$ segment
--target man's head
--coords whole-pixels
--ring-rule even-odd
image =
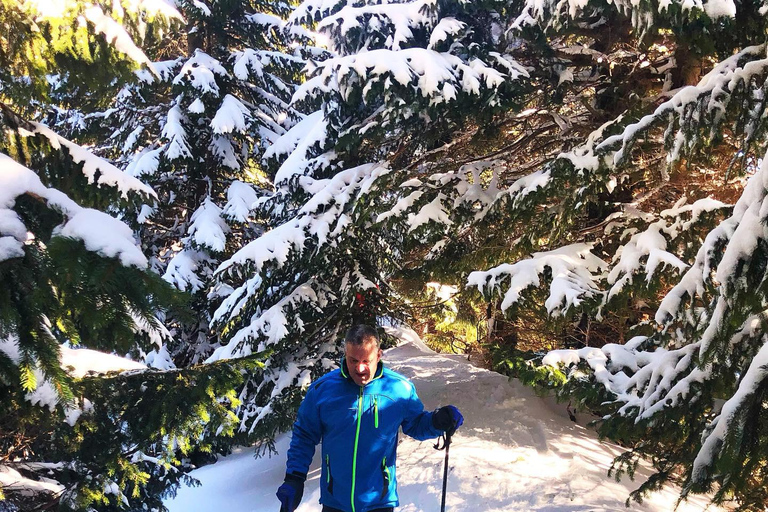
[[[364,386],[373,379],[380,359],[382,355],[382,351],[379,346],[380,342],[378,335],[375,329],[366,325],[355,325],[348,332],[345,339],[345,359],[347,368],[353,381],[360,386]]]

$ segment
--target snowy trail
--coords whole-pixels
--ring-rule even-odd
[[[454,512],[523,512],[594,512],[627,510],[624,505],[627,495],[650,473],[639,467],[635,483],[625,477],[618,483],[606,475],[612,459],[622,451],[618,446],[599,442],[592,431],[569,420],[564,407],[537,397],[532,390],[499,374],[472,366],[463,356],[440,355],[429,351],[416,338],[384,353],[385,364],[412,379],[427,409],[454,403],[465,415],[465,424],[455,436],[450,452],[450,468],[446,510]],[[283,478],[288,437],[283,435],[276,444],[279,454],[271,458],[253,459],[252,450],[244,448],[212,465],[197,470],[192,474],[202,482],[202,487],[181,489],[177,497],[166,504],[172,512],[188,512],[224,510],[235,512],[277,512],[280,506],[274,495]],[[398,480],[401,505],[396,512],[439,512],[444,452],[435,450],[431,441],[421,442],[402,436],[398,452]],[[651,495],[641,506],[633,502],[629,510],[655,512],[673,511],[677,494],[673,488]],[[319,468],[316,460],[309,473],[303,501],[297,512],[319,512]],[[724,511],[717,507],[707,507],[705,498],[696,497],[680,505],[678,512]]]

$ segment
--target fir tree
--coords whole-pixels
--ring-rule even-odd
[[[265,173],[259,159],[264,150],[302,117],[288,105],[304,64],[301,43],[307,39],[300,30],[288,30],[282,18],[290,7],[282,2],[215,2],[209,7],[200,2],[181,2],[180,7],[187,23],[185,32],[178,32],[154,52],[165,59],[154,63],[160,74],[141,70],[133,82],[122,89],[107,111],[88,115],[85,124],[90,127],[78,135],[84,138],[93,137],[105,153],[131,174],[149,183],[160,196],[156,206],[144,205],[135,215],[143,246],[152,257],[153,268],[178,289],[192,293],[191,316],[166,319],[176,338],[171,353],[177,366],[202,363],[218,345],[217,336],[210,331],[211,313],[229,289],[212,289],[212,271],[236,249],[262,233],[262,220],[252,213],[252,206],[261,194]],[[103,133],[106,125],[112,132]]]
[[[606,57],[606,48],[584,28],[626,26],[623,38],[640,51],[628,74],[622,75],[622,63],[607,55],[615,75],[596,89],[590,105],[582,95],[582,102],[606,121],[577,144],[516,181],[497,198],[489,218],[515,219],[537,213],[515,244],[522,259],[469,275],[468,284],[502,300],[501,308],[514,317],[521,309],[542,307],[560,324],[589,324],[578,350],[549,352],[543,364],[569,368],[563,394],[572,393],[602,415],[600,433],[629,446],[630,450],[615,461],[616,474],[633,473],[641,455],[651,459],[658,472],[632,495],[637,500],[682,473],[684,493],[713,491],[715,503],[735,496],[744,511],[763,509],[768,497],[762,492],[765,461],[762,356],[765,328],[762,286],[765,270],[762,249],[765,228],[759,212],[763,194],[761,160],[765,151],[764,97],[765,77],[765,25],[757,4],[712,2],[699,6],[645,4],[634,6],[555,4],[528,4],[512,25],[527,40],[545,41],[558,55],[560,98],[595,75],[583,68],[582,56]],[[640,82],[626,82],[644,68],[649,75]],[[627,105],[616,104],[610,97],[627,98]],[[545,379],[561,378],[550,371],[542,373]],[[736,205],[726,204],[735,191]]]
[[[289,427],[303,387],[336,364],[344,332],[354,322],[376,323],[383,314],[401,318],[406,314],[391,280],[404,253],[396,239],[404,233],[391,234],[378,226],[376,202],[411,177],[395,170],[395,166],[428,152],[478,112],[485,116],[509,107],[525,69],[497,50],[505,44],[498,13],[458,2],[439,4],[422,1],[382,5],[374,4],[350,5],[305,1],[290,15],[292,24],[304,23],[329,38],[330,57],[312,62],[307,80],[293,96],[293,103],[310,113],[265,152],[265,160],[276,165],[271,193],[260,200],[259,209],[274,227],[224,261],[217,271],[219,281],[234,288],[214,315],[214,327],[223,334],[226,345],[216,350],[210,360],[256,355],[265,361],[264,371],[249,376],[238,413],[242,429],[268,442]]]
[[[160,74],[137,45],[158,39],[168,23],[150,5],[113,2],[101,5],[2,2],[0,12],[5,27],[0,36],[0,126],[0,418],[0,464],[5,475],[16,475],[17,483],[3,492],[3,498],[25,510],[40,507],[66,510],[163,509],[161,498],[188,478],[189,461],[180,459],[195,450],[208,449],[217,435],[232,433],[236,421],[229,408],[237,402],[231,391],[251,362],[231,367],[218,366],[173,373],[155,372],[120,355],[164,367],[163,350],[170,337],[159,317],[183,303],[181,295],[154,273],[136,241],[133,230],[114,215],[154,202],[157,194],[149,187],[46,126],[51,111],[71,106],[104,105],[104,96],[137,62]],[[139,368],[133,375],[102,375],[104,370],[95,367],[95,375],[86,374],[81,364],[88,357],[104,358],[113,353],[114,368]],[[160,2],[167,15],[178,19],[177,11]],[[90,76],[81,74],[88,64],[100,68]]]

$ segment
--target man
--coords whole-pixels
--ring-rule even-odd
[[[445,406],[433,412],[425,411],[412,383],[403,376],[383,366],[379,338],[375,329],[366,325],[357,325],[350,329],[345,339],[345,355],[339,368],[320,378],[310,386],[299,410],[287,456],[287,469],[285,481],[276,492],[283,512],[293,512],[301,501],[306,475],[317,444],[322,441],[321,503],[323,512],[392,512],[399,504],[396,481],[396,450],[399,427],[406,434],[418,440],[434,439],[445,433],[452,434],[464,421],[456,406]]]

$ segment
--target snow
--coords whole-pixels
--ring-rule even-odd
[[[515,201],[519,201],[526,197],[530,193],[534,192],[540,188],[544,188],[550,183],[551,177],[549,170],[538,170],[524,177],[518,179],[509,187],[508,192],[510,196],[514,198]]]
[[[697,482],[704,477],[704,473],[710,470],[720,452],[729,449],[726,439],[735,432],[742,432],[744,425],[743,415],[747,407],[754,406],[755,394],[768,376],[768,340],[762,333],[765,317],[761,314],[748,319],[745,323],[742,333],[734,337],[734,342],[741,336],[760,336],[762,345],[750,364],[739,384],[737,390],[730,398],[725,401],[717,418],[712,422],[713,428],[704,438],[702,446],[694,462],[692,479]]]
[[[184,60],[181,58],[171,60],[159,61],[153,62],[153,68],[156,74],[155,76],[147,70],[141,69],[134,72],[141,82],[151,84],[158,78],[163,81],[171,80],[174,76],[176,67]]]
[[[447,17],[440,20],[431,33],[429,42],[428,49],[434,49],[439,43],[448,39],[448,37],[456,34],[463,30],[466,24],[451,17]]]
[[[109,372],[135,370],[146,370],[147,366],[139,362],[130,360],[116,355],[101,352],[94,350],[82,348],[73,349],[65,346],[61,346],[61,366],[72,376],[76,378],[82,378],[89,375],[102,374]]]
[[[214,133],[221,134],[230,133],[233,131],[244,133],[247,127],[247,122],[249,118],[249,109],[237,98],[227,93],[220,107],[211,121],[211,127]]]
[[[131,151],[134,147],[139,137],[144,129],[144,125],[139,125],[129,134],[125,141],[123,145],[122,152],[127,153]]]
[[[227,202],[223,209],[223,215],[228,218],[241,222],[247,222],[252,208],[254,204],[258,199],[258,195],[251,185],[235,179],[229,187],[227,191]]]
[[[742,67],[739,63],[746,57],[758,58],[764,55],[764,47],[752,46],[744,49],[719,63],[694,86],[683,87],[671,98],[657,107],[654,112],[629,125],[620,133],[606,138],[596,149],[605,149],[621,143],[621,148],[613,155],[613,164],[616,165],[626,158],[627,149],[638,133],[649,128],[651,124],[660,119],[665,119],[673,112],[682,119],[675,135],[677,142],[668,157],[668,161],[678,161],[682,144],[686,139],[682,128],[686,116],[693,116],[697,109],[690,108],[699,102],[701,98],[710,95],[711,99],[737,88],[740,82],[749,82],[756,75],[760,75],[768,65],[768,59],[760,59]],[[721,108],[715,103],[709,105],[709,113],[718,112]]]
[[[652,224],[643,232],[633,235],[628,243],[621,247],[618,253],[618,261],[609,274],[607,279],[609,284],[613,285],[608,294],[609,299],[623,289],[627,284],[632,282],[632,276],[641,268],[641,258],[647,257],[646,268],[646,282],[650,282],[659,264],[663,264],[673,266],[681,272],[685,270],[687,265],[675,255],[666,251],[667,241],[662,232],[663,223],[658,222]]]
[[[73,349],[65,345],[60,345],[60,365],[71,377],[78,378],[112,372],[138,370],[145,370],[147,365],[115,355],[84,348]],[[53,411],[59,400],[59,396],[55,388],[39,368],[33,369],[38,387],[24,396],[31,404],[48,408]],[[13,364],[18,365],[22,360],[17,337],[13,333],[9,336],[0,338],[0,351],[11,360]],[[79,415],[76,409],[68,409],[67,414],[68,420],[75,421]],[[4,467],[0,465],[0,472]]]
[[[711,0],[705,3],[701,0],[666,0],[659,2],[658,6],[647,5],[635,0],[613,0],[607,5],[612,5],[622,14],[631,18],[634,27],[641,30],[645,30],[654,24],[655,13],[648,9],[655,9],[656,13],[661,13],[669,10],[669,5],[676,4],[683,11],[702,11],[713,20],[723,17],[735,17],[736,9],[733,0]],[[566,18],[577,20],[582,18],[590,5],[587,0],[526,0],[521,13],[512,24],[513,29],[519,30],[526,26],[541,24],[545,26],[553,26],[558,27],[564,23]]]
[[[210,363],[221,360],[247,356],[255,352],[262,352],[269,346],[277,343],[287,335],[290,326],[291,310],[300,302],[318,302],[318,298],[313,286],[317,284],[312,280],[298,286],[290,293],[286,295],[276,304],[259,315],[254,315],[250,324],[236,333],[226,345],[218,348],[213,353],[205,362]],[[259,334],[263,334],[266,338],[254,351],[252,345],[243,342],[250,338],[257,338]],[[215,320],[222,311],[220,307],[214,316]],[[278,380],[282,381],[283,377],[279,375]],[[272,393],[274,397],[282,388],[278,392]],[[288,385],[284,383],[284,387]]]
[[[220,265],[216,272],[220,273],[235,265],[253,265],[256,271],[261,271],[265,264],[272,263],[280,267],[286,262],[291,254],[302,254],[308,235],[316,238],[319,247],[333,240],[346,225],[348,218],[344,212],[350,202],[367,192],[377,178],[389,172],[389,169],[377,164],[365,164],[336,173],[330,180],[314,180],[315,189],[312,198],[305,203],[295,217],[265,233],[260,237],[248,243]]]
[[[455,96],[453,91],[460,90],[469,95],[479,95],[481,88],[495,89],[507,80],[514,80],[521,76],[527,76],[527,72],[520,66],[515,67],[516,72],[507,76],[477,59],[467,64],[458,57],[448,53],[443,53],[421,48],[409,48],[401,50],[377,49],[351,55],[331,58],[319,63],[314,76],[299,87],[294,95],[294,101],[301,101],[333,92],[345,99],[357,89],[343,85],[349,80],[355,79],[349,76],[352,72],[369,87],[376,82],[396,82],[402,86],[409,87],[415,86],[423,98],[431,98],[433,104],[451,101]],[[513,64],[508,61],[507,68]]]
[[[163,276],[163,279],[182,291],[188,291],[194,294],[203,287],[203,281],[198,277],[197,272],[202,263],[206,262],[208,258],[204,252],[193,249],[183,249],[176,254],[169,262],[166,271]]]
[[[214,155],[219,158],[221,164],[235,170],[240,170],[241,166],[236,154],[236,150],[228,136],[213,134],[208,149]]]
[[[123,266],[132,266],[142,269],[147,268],[148,260],[137,246],[133,238],[133,232],[130,227],[117,219],[97,210],[83,208],[71,215],[69,220],[63,226],[57,227],[54,231],[55,236],[69,237],[82,240],[89,251],[96,252],[105,256],[119,259]]]
[[[306,118],[292,128],[273,145],[274,150],[270,149],[264,155],[265,159],[273,155],[280,155],[291,151],[290,155],[283,163],[277,171],[274,182],[276,186],[287,184],[294,175],[305,170],[313,147],[324,147],[326,139],[328,123],[322,111],[318,111],[306,117]]]
[[[183,122],[186,120],[179,106],[175,105],[169,110],[165,124],[162,130],[162,136],[169,141],[165,150],[167,158],[171,160],[181,157],[191,158],[191,152],[187,142],[187,136],[186,131],[183,126]]]
[[[178,75],[174,78],[173,83],[178,85],[185,81],[203,94],[219,95],[219,90],[216,80],[215,75],[219,75],[225,77],[229,76],[225,68],[221,65],[219,61],[200,50],[196,49],[193,57],[186,61]]]
[[[137,153],[126,168],[125,172],[133,176],[150,176],[155,174],[159,167],[161,153],[165,150],[165,146],[155,149],[150,149],[146,148]]]
[[[188,231],[190,238],[197,246],[210,248],[212,251],[221,252],[224,250],[226,243],[226,236],[231,230],[222,217],[222,211],[212,200],[209,195],[203,202],[203,203],[193,214],[191,218],[191,224]]]
[[[736,14],[736,7],[733,0],[711,0],[706,2],[703,7],[708,16],[713,19],[724,17],[734,18]]]
[[[500,308],[504,311],[520,301],[522,293],[529,288],[540,286],[540,276],[546,269],[550,270],[552,278],[549,288],[549,296],[544,304],[551,315],[559,315],[562,311],[578,305],[584,298],[588,298],[598,293],[597,279],[606,266],[605,262],[591,253],[592,244],[578,243],[545,252],[533,253],[530,258],[521,260],[513,264],[503,264],[486,271],[474,271],[467,277],[467,286],[476,286],[480,292],[492,293],[495,288],[501,288],[504,281],[509,280]]]
[[[4,489],[8,491],[18,492],[23,495],[31,496],[43,492],[49,492],[58,495],[62,493],[66,490],[65,486],[49,479],[43,478],[39,480],[35,480],[27,478],[14,469],[0,464],[0,488]]]
[[[62,137],[43,124],[29,122],[35,128],[32,133],[26,131],[26,135],[39,134],[47,138],[54,149],[66,148],[74,162],[83,164],[82,172],[88,179],[88,184],[104,185],[116,187],[121,194],[123,198],[127,198],[129,193],[136,192],[151,197],[157,197],[152,189],[137,179],[125,173],[107,161],[95,155],[90,151]]]
[[[324,18],[317,26],[318,31],[327,34],[334,34],[334,37],[350,37],[350,31],[361,29],[363,24],[369,24],[379,30],[391,30],[392,34],[387,41],[388,49],[400,50],[401,45],[406,45],[414,39],[413,31],[428,29],[431,22],[427,11],[435,4],[434,0],[417,0],[412,2],[394,3],[385,3],[378,5],[367,3],[360,6],[347,5],[337,12]]]
[[[246,15],[247,20],[255,24],[261,25],[265,27],[276,28],[281,28],[284,24],[282,19],[273,15],[268,14],[264,13],[257,13],[253,14]]]
[[[0,236],[0,262],[14,258],[23,257],[24,253],[23,247],[23,243],[16,239],[10,236]]]
[[[87,249],[105,256],[118,258],[123,265],[146,268],[148,261],[136,244],[130,227],[117,219],[97,210],[81,207],[59,190],[45,187],[35,173],[4,154],[0,153],[0,235],[11,235],[0,238],[0,261],[18,254],[22,247],[19,243],[26,240],[26,228],[23,240],[19,239],[22,235],[21,220],[12,210],[18,196],[28,194],[46,201],[49,206],[61,212],[65,218],[64,224],[55,227],[52,235],[75,238],[83,241]]]
[[[432,222],[443,224],[450,226],[452,223],[447,211],[443,208],[442,201],[444,195],[440,194],[430,203],[423,205],[417,214],[409,214],[408,219],[409,228],[408,231],[409,233],[417,229],[423,225]]]
[[[104,13],[100,6],[96,5],[91,5],[83,11],[83,17],[89,21],[94,26],[94,30],[98,33],[103,34],[107,42],[136,62],[147,65],[154,72],[152,63],[144,53],[135,43],[124,27],[119,23]]]
[[[411,208],[416,201],[425,193],[421,190],[417,190],[404,197],[401,197],[391,209],[378,215],[376,219],[376,223],[379,223],[391,217],[399,215]],[[408,185],[404,184],[400,187],[405,187]],[[413,228],[413,224],[411,222],[411,229]],[[418,185],[421,185],[420,181]]]
[[[384,360],[387,365],[412,379],[427,409],[453,403],[464,413],[465,421],[451,444],[446,510],[494,512],[588,512],[626,510],[624,504],[628,494],[650,475],[647,464],[640,464],[634,482],[625,477],[620,483],[606,475],[613,458],[624,451],[616,445],[599,442],[595,433],[583,424],[590,419],[578,414],[579,423],[569,421],[564,406],[540,397],[517,381],[471,365],[464,356],[436,354],[425,347],[414,331],[401,329],[398,335],[403,341],[398,347],[385,351]],[[231,455],[191,473],[203,484],[196,488],[182,488],[176,497],[164,502],[171,512],[200,512],[212,510],[227,510],[231,512],[273,512],[280,507],[274,493],[283,480],[289,435],[282,435],[276,442],[277,455],[255,459],[251,448],[239,448]],[[398,488],[401,504],[397,512],[438,512],[445,452],[433,449],[433,441],[418,442],[403,435],[398,452]],[[632,503],[629,511],[667,512],[674,509],[679,489],[667,488],[646,499],[642,505]],[[303,500],[297,512],[318,511],[320,464],[317,456],[310,469]],[[681,504],[677,512],[719,511],[724,509],[706,506],[706,498],[696,496]]]
[[[189,106],[187,109],[190,113],[200,114],[204,113],[205,109],[205,105],[200,98],[196,98]]]

